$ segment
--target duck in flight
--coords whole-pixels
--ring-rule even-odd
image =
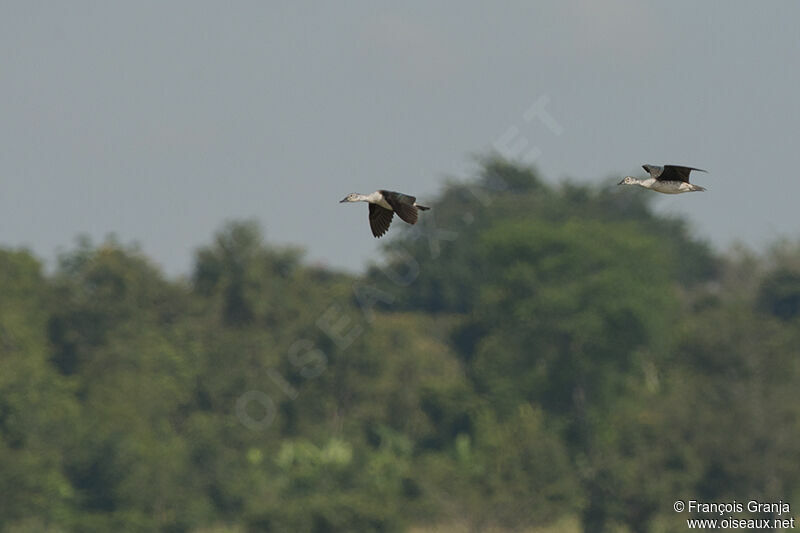
[[[429,210],[429,207],[418,205],[415,197],[393,191],[379,190],[367,195],[356,193],[349,194],[339,203],[364,201],[369,203],[369,222],[374,237],[379,238],[387,232],[395,213],[404,221],[410,224],[416,224],[418,217],[418,210]]]
[[[686,192],[701,191],[706,191],[704,187],[689,183],[689,176],[691,171],[707,172],[704,170],[691,167],[672,165],[659,166],[646,164],[642,167],[649,173],[650,177],[646,179],[638,179],[634,177],[628,176],[619,182],[618,185],[638,185],[661,193],[670,194],[677,194]]]

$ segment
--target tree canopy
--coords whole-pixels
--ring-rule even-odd
[[[138,248],[109,239],[99,244],[81,238],[49,274],[28,250],[0,250],[0,532],[162,531],[166,532],[347,531],[667,531],[686,527],[671,505],[677,499],[791,501],[800,494],[800,412],[800,245],[781,241],[763,256],[740,248],[721,254],[696,237],[686,220],[656,213],[647,192],[545,180],[533,169],[490,156],[470,180],[448,183],[417,225],[393,232],[380,261],[358,276],[310,265],[299,249],[269,245],[254,220],[228,223],[196,254],[193,269],[184,279],[169,279]]]

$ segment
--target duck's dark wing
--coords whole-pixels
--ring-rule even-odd
[[[662,173],[658,176],[653,176],[660,181],[677,181],[689,183],[689,176],[692,170],[706,172],[705,170],[692,167],[669,165],[664,165]]]
[[[415,197],[392,191],[381,190],[380,191],[384,198],[402,220],[410,224],[416,224],[418,217],[417,207],[413,204],[417,201]]]
[[[389,228],[393,218],[393,211],[384,208],[378,205],[370,203],[369,205],[369,221],[372,232],[375,237],[378,238],[385,234]]]

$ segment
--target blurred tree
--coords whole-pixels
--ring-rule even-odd
[[[575,219],[559,224],[537,221],[500,223],[483,234],[477,245],[487,276],[469,326],[489,333],[474,340],[474,349],[470,357],[469,373],[479,391],[491,397],[494,408],[504,418],[519,405],[530,401],[539,404],[562,421],[566,445],[579,472],[585,500],[584,530],[601,531],[614,514],[608,496],[625,489],[623,477],[608,477],[616,472],[607,465],[620,461],[618,448],[626,444],[607,436],[609,417],[640,393],[642,359],[640,350],[648,345],[656,349],[649,355],[656,358],[667,341],[665,325],[677,323],[677,305],[671,287],[670,265],[677,260],[669,257],[656,239],[639,233],[632,227],[613,222],[585,222]]]
[[[800,368],[797,357],[800,352],[800,328],[785,316],[762,312],[765,294],[785,265],[768,272],[751,254],[739,254],[726,262],[719,285],[694,295],[695,309],[687,323],[680,350],[682,357],[680,378],[685,384],[683,402],[696,406],[690,419],[683,422],[681,429],[701,460],[695,493],[707,499],[741,498],[740,493],[761,501],[786,500],[799,491],[792,465],[800,464],[800,453],[795,443],[800,439],[800,388]]]
[[[486,157],[472,182],[448,184],[431,212],[387,242],[385,258],[364,276],[351,276],[304,263],[300,250],[268,245],[254,221],[229,223],[198,253],[190,279],[169,280],[136,248],[109,239],[97,247],[84,237],[49,276],[26,251],[0,250],[0,531],[161,531],[165,532],[324,531],[672,531],[686,526],[670,506],[677,497],[722,501],[746,498],[791,501],[799,494],[797,441],[800,437],[797,291],[800,256],[796,245],[784,241],[763,257],[741,249],[719,256],[692,236],[684,220],[654,213],[649,195],[573,183],[549,184],[529,168]]]
[[[422,456],[419,466],[424,493],[435,510],[432,515],[455,524],[464,524],[471,531],[482,531],[492,528],[499,527],[512,531],[521,531],[550,524],[579,510],[581,502],[577,478],[569,464],[568,453],[559,437],[557,428],[548,427],[543,412],[529,405],[520,405],[517,411],[501,423],[492,412],[488,403],[472,412],[473,426],[470,432],[460,433],[453,441],[447,455],[427,453]]]
[[[800,316],[800,244],[793,245],[788,242],[777,243],[773,249],[768,260],[772,265],[770,271],[765,274],[759,288],[758,303],[760,309],[784,320],[790,321]]]
[[[0,531],[16,521],[35,516],[41,520],[43,526],[63,520],[74,495],[60,467],[66,452],[58,444],[64,441],[77,417],[77,406],[71,395],[70,385],[48,365],[45,329],[49,291],[39,264],[28,252],[0,250],[0,359],[0,495]]]
[[[148,530],[185,527],[210,516],[208,500],[195,491],[181,436],[187,407],[191,405],[196,374],[196,348],[186,321],[192,315],[188,287],[168,282],[135,248],[126,248],[111,239],[95,249],[88,240],[83,240],[75,251],[63,256],[54,280],[53,305],[48,327],[55,366],[77,383],[76,392],[81,402],[81,412],[70,437],[62,445],[66,452],[64,470],[74,488],[76,503],[81,512],[75,517],[74,528],[85,531],[104,531],[121,528]],[[175,509],[193,509],[191,519]]]

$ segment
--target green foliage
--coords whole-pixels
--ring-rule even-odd
[[[763,257],[738,249],[720,257],[692,236],[686,221],[654,214],[645,191],[546,182],[533,169],[487,157],[471,182],[448,184],[418,225],[392,235],[383,260],[358,277],[307,265],[298,249],[269,246],[254,221],[228,223],[198,254],[188,280],[168,280],[138,249],[109,239],[97,246],[82,238],[50,274],[25,250],[0,250],[0,532],[142,531],[228,533],[272,531],[672,531],[686,527],[670,505],[678,498],[709,501],[797,499],[800,428],[798,293],[800,248],[784,241]]]
[[[800,245],[792,245],[788,243],[784,243],[775,249],[772,255],[770,271],[766,273],[759,289],[758,298],[760,309],[786,321],[796,320],[800,315]]]
[[[437,515],[446,517],[450,522],[466,522],[472,530],[481,531],[492,525],[514,530],[543,525],[576,511],[578,507],[575,495],[578,490],[577,479],[569,467],[569,459],[556,431],[546,423],[544,413],[530,405],[520,405],[518,410],[503,422],[498,421],[488,404],[473,413],[474,424],[470,433],[458,433],[446,455],[428,453],[423,455],[421,464],[425,471],[423,484],[426,494],[436,502]]]
[[[474,324],[480,330],[492,332],[477,342],[471,365],[472,373],[479,387],[492,392],[500,405],[525,399],[534,400],[556,411],[570,408],[577,393],[590,403],[607,405],[608,398],[616,395],[633,363],[633,350],[656,340],[658,325],[673,318],[667,264],[656,240],[636,234],[633,228],[611,223],[583,223],[575,219],[558,225],[539,221],[533,223],[515,222],[497,225],[485,233],[477,245],[488,277],[477,300]]]
[[[77,418],[77,407],[69,386],[48,363],[46,333],[48,289],[39,264],[29,253],[22,251],[0,251],[0,387],[0,495],[0,529],[15,521],[34,516],[55,521],[63,518],[72,500],[73,491],[62,469],[66,451],[57,446],[69,435],[70,426]]]

